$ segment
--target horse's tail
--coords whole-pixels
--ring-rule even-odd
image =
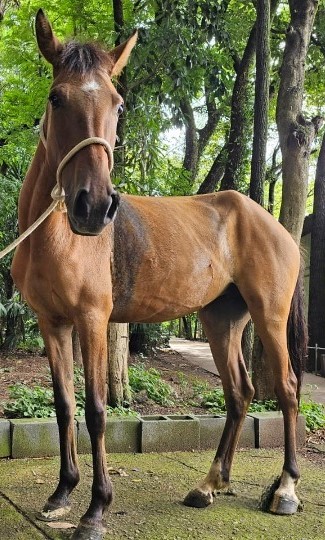
[[[291,303],[291,307],[287,324],[288,348],[292,367],[297,379],[297,398],[299,402],[302,379],[305,366],[305,360],[307,355],[308,335],[308,330],[305,315],[303,277],[303,265],[301,265],[300,271],[293,297]]]

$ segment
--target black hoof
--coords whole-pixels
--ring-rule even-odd
[[[212,504],[213,500],[213,495],[210,493],[205,493],[201,491],[198,489],[194,489],[188,493],[183,502],[184,505],[186,506],[198,508],[204,508]]]
[[[107,530],[103,527],[98,528],[90,526],[79,524],[77,528],[74,532],[71,538],[71,540],[101,540],[104,538],[106,531]]]

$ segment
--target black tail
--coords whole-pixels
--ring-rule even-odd
[[[288,345],[290,359],[293,370],[297,378],[298,383],[297,392],[297,397],[299,402],[302,379],[305,366],[305,362],[307,354],[308,336],[308,330],[305,316],[304,301],[303,272],[303,266],[301,266],[300,272],[292,300],[290,312],[287,325]]]

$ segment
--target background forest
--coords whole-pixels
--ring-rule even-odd
[[[305,214],[312,212],[316,165],[321,144],[320,131],[325,110],[325,2],[312,0],[293,1],[185,0],[59,0],[37,0],[0,0],[0,251],[17,236],[17,201],[20,187],[38,140],[40,120],[45,108],[52,77],[51,69],[40,56],[35,41],[34,18],[39,6],[45,10],[59,38],[73,37],[78,40],[98,40],[110,48],[127,38],[135,28],[139,28],[139,40],[130,62],[116,85],[127,103],[118,128],[119,141],[115,150],[115,183],[120,191],[143,195],[188,195],[233,188],[250,196],[279,218],[299,243]],[[14,289],[9,273],[11,257],[7,257],[0,261],[0,348],[6,349],[16,345],[26,334],[38,344],[39,337],[35,320]],[[324,180],[324,164],[319,160],[319,178]]]

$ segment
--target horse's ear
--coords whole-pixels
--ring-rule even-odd
[[[130,38],[126,41],[122,43],[108,53],[109,55],[109,72],[110,76],[115,76],[119,75],[122,70],[126,65],[131,52],[137,41],[138,35],[137,29]]]
[[[41,52],[45,59],[55,67],[59,62],[59,55],[62,49],[62,45],[58,39],[53,32],[51,26],[42,9],[39,10],[36,16],[35,27],[37,40],[40,52]]]

